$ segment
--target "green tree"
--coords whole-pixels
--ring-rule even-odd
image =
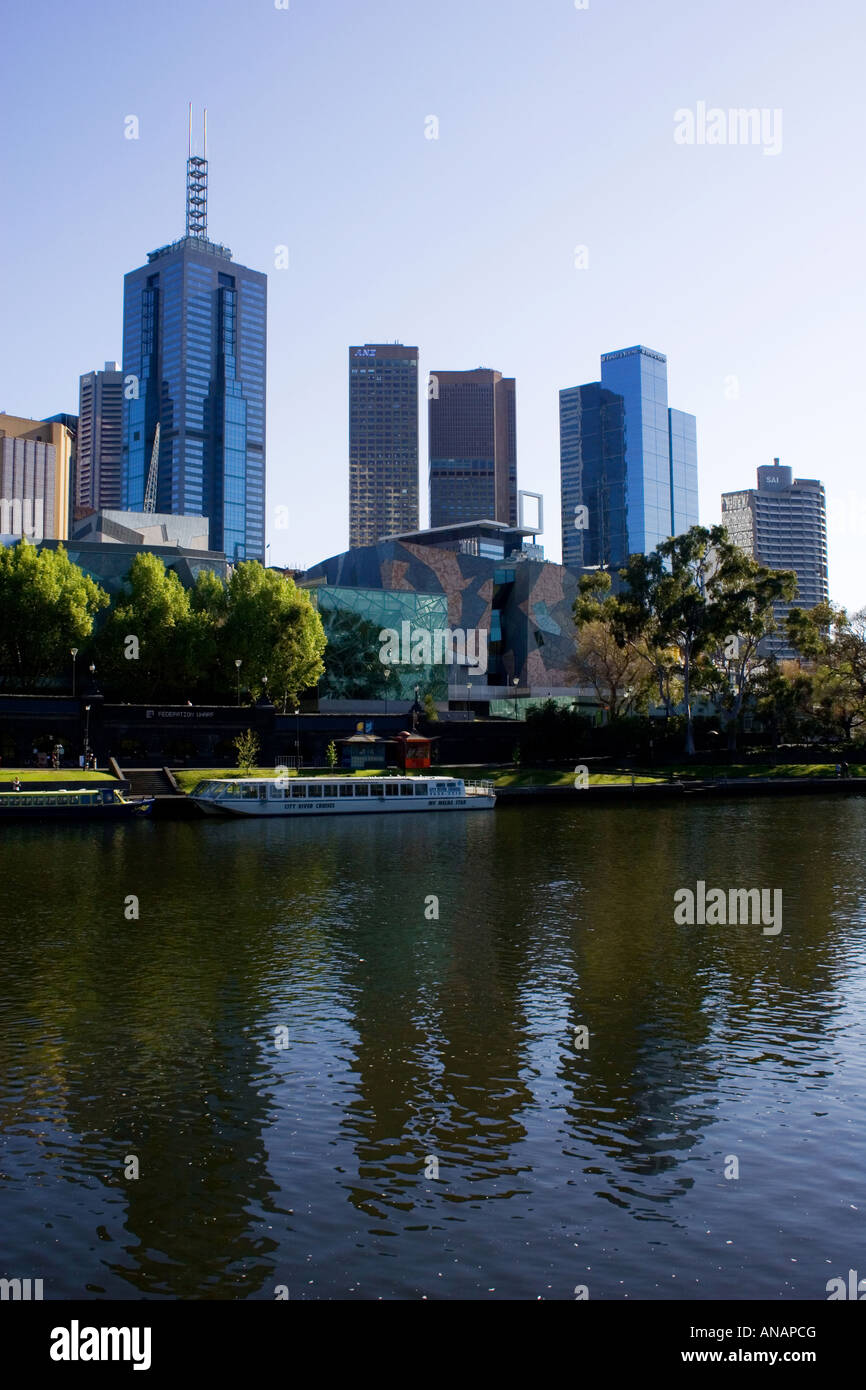
[[[70,671],[70,646],[84,646],[92,636],[95,615],[110,602],[106,592],[71,561],[63,547],[39,549],[25,538],[10,547],[0,547],[0,684],[4,689],[32,690],[51,677],[62,677]]]
[[[695,752],[693,709],[696,676],[706,671],[706,662],[727,636],[743,630],[766,631],[771,620],[764,598],[769,587],[783,591],[788,582],[787,574],[770,582],[770,571],[763,571],[759,596],[755,562],[731,542],[724,527],[692,527],[688,532],[664,541],[650,555],[634,554],[619,573],[623,585],[616,595],[603,596],[610,587],[609,575],[589,576],[574,609],[579,622],[596,619],[606,624],[619,645],[645,651],[667,709],[671,710],[671,678],[675,671],[681,678],[686,727],[685,751],[689,756]],[[673,651],[677,654],[675,666],[670,659]]]
[[[579,631],[573,669],[578,682],[591,685],[602,707],[608,710],[612,719],[620,717],[644,702],[653,679],[653,665],[635,646],[618,644],[609,626],[600,620],[584,622]]]
[[[265,689],[263,677],[268,676],[267,689],[275,701],[296,702],[303,691],[316,686],[324,671],[322,657],[327,643],[319,615],[306,592],[298,589],[292,579],[272,570],[265,570],[257,561],[244,561],[235,566],[227,587],[225,621],[219,632],[220,669],[231,679],[236,658],[242,661],[245,682],[255,700]]]
[[[233,740],[233,745],[237,753],[237,766],[242,773],[251,773],[257,768],[260,750],[260,742],[256,733],[252,729],[248,729]]]
[[[780,741],[795,742],[803,735],[817,732],[818,725],[813,715],[813,684],[811,675],[801,669],[796,662],[779,661],[771,655],[755,674],[752,690],[756,711],[764,727],[769,731],[775,749]]]
[[[721,702],[726,718],[729,751],[735,751],[745,701],[753,693],[759,675],[768,660],[759,650],[762,639],[776,628],[773,605],[780,600],[790,601],[796,591],[797,577],[793,571],[773,571],[759,564],[752,558],[738,551],[739,561],[726,567],[717,577],[719,596],[730,601],[729,617],[734,626],[730,632],[725,634],[712,655],[717,669],[725,674],[721,686]]]
[[[630,620],[631,616],[620,595],[612,593],[612,578],[605,570],[581,577],[579,584],[579,593],[574,605],[575,618],[580,628],[590,624],[606,630],[617,646],[633,660],[636,670],[645,669],[648,684],[657,690],[659,703],[664,707],[666,719],[670,719],[681,692],[681,686],[677,676],[678,656],[676,649],[665,643],[655,623],[646,620],[641,629]],[[581,657],[579,635],[575,669],[580,674]]]
[[[160,558],[147,552],[134,557],[122,592],[97,639],[98,666],[103,679],[119,696],[130,699],[187,698],[200,682],[202,669],[212,652],[212,636],[208,614],[191,611],[189,595],[175,572],[167,569]]]
[[[330,769],[334,769],[337,765],[338,759],[338,752],[336,744],[333,740],[327,745],[326,752],[326,756],[327,764]]]
[[[866,726],[866,609],[849,616],[846,610],[825,603],[807,611],[795,607],[788,613],[787,628],[790,642],[807,660],[812,683],[812,707],[827,727],[849,739]]]

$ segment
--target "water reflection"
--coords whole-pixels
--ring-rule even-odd
[[[3,837],[3,1024],[0,1030],[0,1206],[7,1264],[44,1278],[48,1295],[272,1297],[275,1282],[289,1283],[293,1296],[566,1296],[588,1250],[597,1296],[672,1296],[648,1269],[661,1240],[672,1275],[701,1288],[691,1296],[740,1296],[746,1268],[754,1296],[821,1296],[818,1267],[849,1249],[865,1062],[857,1012],[864,1000],[864,809],[859,802],[791,802],[720,806],[506,810],[477,815],[285,825],[249,822],[12,830]],[[701,878],[711,885],[782,888],[786,913],[780,937],[765,937],[759,927],[686,927],[673,924],[673,892]],[[812,1204],[798,1229],[781,1231],[770,1213],[805,1190]],[[139,920],[123,917],[129,893],[140,899]],[[740,1180],[724,1177],[732,1154],[742,1163]],[[140,1159],[140,1178],[123,1176],[130,1155]]]

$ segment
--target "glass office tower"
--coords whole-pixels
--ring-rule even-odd
[[[418,433],[418,346],[368,343],[349,347],[349,466],[350,488],[350,549],[375,543],[382,537],[419,528]]]
[[[639,345],[602,356],[602,381],[560,391],[561,476],[563,563],[585,567],[620,568],[631,553],[648,553],[669,536],[680,534],[698,521],[696,426],[694,417],[668,407],[666,357]]]
[[[156,512],[206,515],[210,522],[210,549],[224,552],[229,560],[264,559],[266,356],[266,275],[234,262],[228,248],[207,240],[201,177],[206,197],[206,162],[193,156],[188,163],[187,236],[148,254],[148,264],[125,275],[123,347],[124,399],[122,479],[122,507],[130,511],[144,510],[157,422],[160,426],[155,502]]]
[[[501,372],[482,368],[468,371],[438,371],[431,373],[431,392],[429,402],[429,469],[430,527],[436,527],[481,520],[495,520],[511,526],[517,526],[516,399],[515,378],[504,378]]]

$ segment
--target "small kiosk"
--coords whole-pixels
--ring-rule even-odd
[[[393,743],[396,750],[396,761],[398,766],[405,771],[430,769],[431,763],[431,751],[432,739],[407,731],[402,731],[395,736]]]

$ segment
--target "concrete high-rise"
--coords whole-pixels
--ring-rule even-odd
[[[147,499],[158,513],[208,516],[211,549],[224,552],[229,560],[264,559],[266,358],[267,275],[234,262],[229,248],[208,240],[206,214],[207,160],[191,154],[187,164],[187,235],[148,254],[147,264],[125,275],[124,290],[123,375],[135,383],[124,388],[121,506],[139,512],[145,508],[156,429],[160,426],[155,496]]]
[[[123,374],[118,363],[106,360],[103,370],[95,370],[80,376],[77,445],[72,489],[74,516],[79,517],[101,508],[119,508],[121,504],[121,465],[123,434]]]
[[[429,396],[429,457],[430,527],[491,519],[511,526],[517,526],[516,401],[515,380],[490,369],[480,368],[468,371],[439,371],[431,373]]]
[[[25,536],[36,542],[46,539],[63,540],[68,537],[70,475],[74,438],[71,430],[60,422],[40,421],[1,413],[0,418],[0,534],[17,538]]]
[[[395,343],[356,345],[349,348],[349,428],[350,548],[376,543],[381,537],[419,528],[418,437],[418,348]]]
[[[667,401],[667,357],[640,345],[601,356],[601,381],[560,391],[561,484],[563,564],[618,570],[632,553],[648,553],[670,536],[681,534],[698,522],[696,424],[694,416],[669,408]]]
[[[757,468],[757,488],[722,494],[722,520],[732,541],[763,566],[776,570],[793,570],[797,573],[798,591],[793,602],[773,605],[778,630],[765,639],[762,649],[784,660],[797,656],[785,634],[785,619],[791,607],[811,608],[829,600],[825,491],[820,481],[812,479],[793,479],[792,470],[775,459],[773,464]]]

